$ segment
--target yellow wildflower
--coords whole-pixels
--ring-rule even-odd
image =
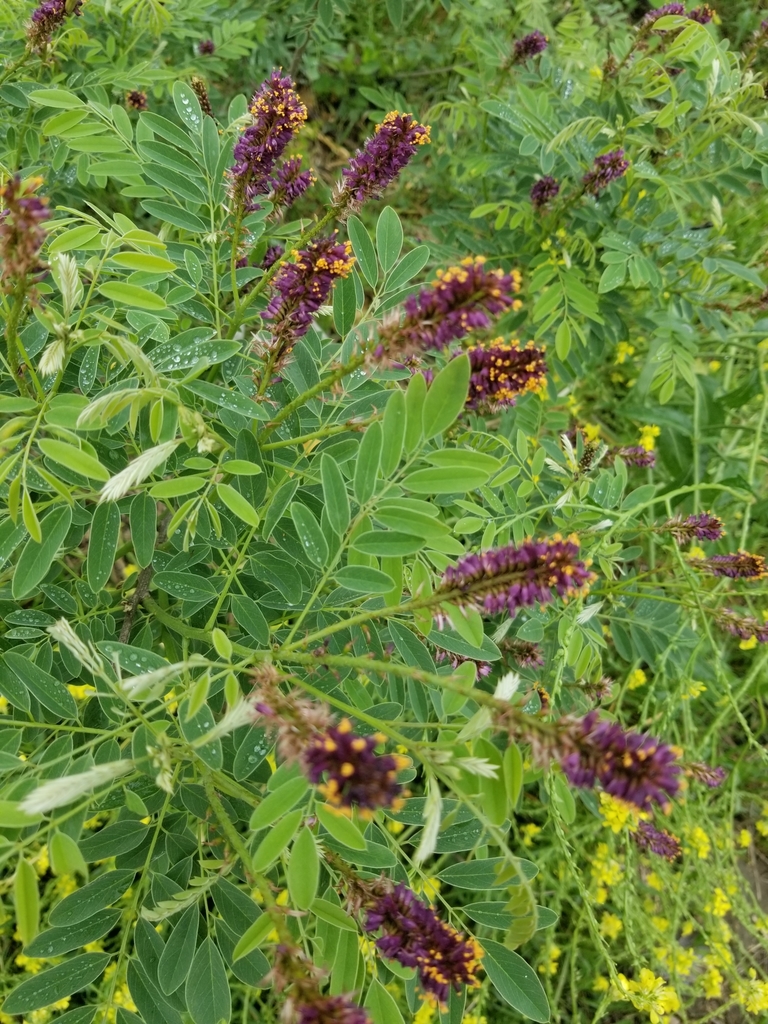
[[[599,993],[606,992],[610,989],[610,982],[605,976],[599,975],[593,980],[592,991]]]
[[[585,423],[582,428],[582,432],[588,442],[594,442],[598,440],[600,436],[600,426],[597,424],[589,423]]]
[[[702,682],[690,682],[684,691],[681,696],[683,700],[696,699],[704,692],[708,689]]]
[[[719,887],[716,887],[713,894],[713,898],[705,905],[705,910],[712,913],[716,917],[724,917],[732,907],[732,905],[723,889]]]
[[[710,360],[708,365],[710,372],[716,372],[720,369],[722,365],[721,361],[717,360]]]
[[[681,931],[682,935],[687,937],[693,933],[694,929],[694,924],[690,921],[686,921],[683,925]]]
[[[483,1015],[479,1015],[471,1014],[463,1017],[462,1024],[487,1024],[487,1018]]]
[[[391,820],[387,820],[387,829],[391,834],[396,835],[400,834],[404,830],[405,826],[402,822]]]
[[[722,997],[723,976],[717,967],[711,966],[702,977],[702,985],[704,996],[710,999],[716,999]]]
[[[634,690],[643,686],[647,681],[647,675],[640,667],[631,672],[627,678],[627,685],[630,690]]]
[[[417,880],[413,886],[414,890],[423,894],[428,900],[432,901],[440,891],[441,887],[441,881],[434,877],[429,877],[423,880]]]
[[[547,959],[537,967],[539,973],[552,975],[556,974],[558,967],[558,962],[562,951],[558,946],[552,945],[548,951]]]
[[[534,823],[527,823],[521,827],[523,845],[527,847],[531,847],[534,839],[537,834],[542,831],[542,828]]]
[[[619,342],[616,349],[615,364],[624,364],[627,358],[635,354],[635,348],[629,342]]]
[[[683,976],[690,974],[696,960],[696,955],[694,950],[684,948],[680,946],[673,946],[671,947],[661,947],[654,950],[657,959],[665,965],[667,969]]]
[[[78,887],[77,881],[73,876],[65,874],[58,877],[54,887],[57,895],[63,898],[75,891]]]
[[[651,451],[655,449],[655,439],[661,434],[661,429],[656,425],[643,425],[640,429],[639,445],[643,447],[647,451]]]
[[[752,636],[739,642],[739,648],[742,650],[752,650],[757,646],[758,642],[757,636],[754,633]]]
[[[21,953],[16,956],[14,963],[28,973],[32,974],[36,974],[43,968],[44,964],[42,959],[28,957],[22,953]]]
[[[662,916],[652,915],[650,919],[653,928],[662,933],[668,930],[670,923],[668,919]]]
[[[757,1014],[768,1010],[768,982],[758,980],[754,968],[749,969],[749,981],[740,982],[736,988],[734,994],[738,1002],[751,1014]]]
[[[94,687],[87,685],[67,684],[67,688],[71,695],[77,700],[82,700],[93,695],[97,692]]]
[[[711,851],[711,842],[706,832],[699,825],[693,828],[686,830],[686,837],[692,849],[696,854],[699,859],[707,859]]]
[[[434,1017],[435,1005],[433,1001],[424,1001],[413,1018],[413,1024],[430,1024]]]
[[[663,887],[663,882],[656,872],[650,872],[645,879],[647,885],[658,891],[662,891]]]
[[[8,699],[0,695],[0,714],[6,714],[8,710],[9,704]]]
[[[667,985],[663,978],[655,976],[653,972],[647,968],[642,968],[637,979],[629,980],[623,974],[619,974],[619,985],[626,998],[639,1010],[647,1012],[652,1024],[662,1024],[666,1015],[679,1009],[680,1001],[675,991]]]
[[[640,819],[643,815],[636,806],[604,792],[600,792],[600,812],[603,818],[603,827],[610,828],[614,834],[618,834],[627,825],[631,831],[636,830]]]
[[[707,557],[705,552],[700,546],[694,545],[688,551],[686,556],[690,559],[702,559]]]
[[[34,862],[36,871],[39,876],[43,876],[48,870],[50,866],[48,846],[43,846],[40,850]]]
[[[602,936],[611,940],[615,940],[619,935],[623,929],[623,923],[616,915],[609,913],[605,913],[601,918],[599,931]]]

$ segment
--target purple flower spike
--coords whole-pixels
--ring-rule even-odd
[[[560,185],[556,179],[550,175],[546,175],[535,182],[530,191],[530,199],[534,208],[539,209],[546,205],[557,196],[560,190]]]
[[[700,7],[690,10],[687,15],[688,18],[700,24],[707,24],[711,22],[715,13],[714,9],[705,4]]]
[[[212,39],[207,39],[205,40],[201,40],[198,44],[198,53],[201,55],[212,55],[215,51],[215,45]]]
[[[528,392],[540,392],[546,383],[547,368],[543,349],[536,348],[532,340],[523,349],[516,340],[508,343],[498,338],[486,347],[480,346],[469,350],[471,373],[467,407],[473,409],[486,409],[492,411],[514,405],[518,396]]]
[[[615,453],[619,455],[628,464],[646,468],[653,468],[656,464],[656,455],[655,451],[649,451],[641,445],[635,446],[626,446],[618,449]]]
[[[284,249],[281,245],[277,244],[268,247],[260,265],[262,269],[267,270],[271,268],[284,254]]]
[[[519,63],[534,57],[546,50],[548,43],[547,37],[540,30],[535,30],[514,42],[514,62]]]
[[[754,637],[758,643],[768,643],[768,621],[759,619],[751,615],[740,616],[734,611],[730,609],[723,609],[716,617],[717,624],[741,640],[749,641]]]
[[[402,805],[402,788],[396,779],[397,773],[410,763],[400,755],[376,754],[374,749],[387,740],[381,733],[363,737],[354,734],[349,719],[343,719],[338,726],[331,727],[326,733],[317,735],[304,751],[302,760],[307,777],[333,806],[347,809],[355,807],[360,809],[362,816],[369,817],[373,811],[381,807],[397,809]],[[325,775],[326,781],[320,784]]]
[[[349,166],[342,171],[342,178],[334,206],[347,212],[359,209],[366,201],[378,198],[409,162],[419,147],[430,142],[430,128],[415,121],[412,115],[393,111],[388,113],[373,135],[351,160]]]
[[[680,767],[675,750],[652,736],[631,731],[625,731],[618,723],[599,720],[597,712],[591,711],[579,723],[579,732],[573,738],[575,749],[562,758],[561,763],[564,772],[572,784],[581,788],[591,788],[599,781],[606,793],[647,810],[654,801],[666,810],[680,786]]]
[[[681,845],[678,839],[666,830],[659,830],[647,822],[641,821],[635,831],[631,832],[632,838],[642,853],[650,852],[673,862],[681,853]]]
[[[286,160],[276,171],[270,182],[271,190],[271,200],[276,208],[287,208],[300,198],[315,180],[311,170],[301,170],[302,158],[298,156]]]
[[[67,0],[45,0],[32,12],[31,21],[27,29],[27,37],[31,47],[39,53],[43,51],[51,41],[53,33],[61,27],[67,16],[71,15],[79,17],[81,14],[82,0],[76,0],[68,11]]]
[[[584,176],[583,181],[585,191],[594,196],[598,196],[601,191],[608,187],[611,182],[620,178],[625,174],[629,166],[629,161],[625,159],[624,149],[616,149],[605,154],[599,155],[595,159],[593,168]]]
[[[269,177],[277,161],[306,120],[307,110],[295,89],[292,79],[275,70],[254,95],[249,109],[254,121],[243,133],[234,148],[235,163],[229,172],[233,203],[247,213],[257,209],[256,196],[269,192]]]
[[[460,264],[438,272],[432,285],[407,298],[404,304],[405,316],[402,324],[394,323],[380,332],[384,348],[404,361],[411,355],[427,349],[441,349],[475,330],[488,328],[495,318],[510,308],[519,308],[519,301],[512,296],[520,290],[521,275],[516,271],[506,273],[500,269],[486,269],[484,257],[469,257]]]
[[[338,243],[335,233],[310,243],[306,249],[294,252],[294,262],[284,264],[274,281],[274,294],[262,317],[274,321],[272,329],[276,344],[282,355],[287,355],[296,340],[306,334],[318,309],[327,301],[336,278],[348,276],[354,263],[350,243]]]
[[[641,26],[647,28],[663,17],[676,15],[681,16],[686,14],[684,3],[672,2],[650,11],[642,18]]]
[[[462,558],[455,567],[449,566],[445,571],[440,589],[449,601],[454,601],[461,606],[474,608],[482,614],[490,615],[506,612],[513,618],[520,608],[550,603],[558,596],[564,598],[584,593],[594,578],[586,563],[578,559],[579,549],[578,540],[574,537],[564,540],[558,534],[548,539],[536,542],[530,540],[517,548],[511,545]]]
[[[40,269],[39,253],[46,237],[46,231],[42,224],[51,217],[47,198],[34,194],[42,183],[42,178],[32,178],[24,181],[17,175],[10,179],[0,189],[0,282],[4,283],[6,292],[12,290],[12,280],[19,280]]]
[[[370,1024],[370,1019],[365,1010],[351,1002],[346,996],[318,996],[315,1000],[297,1007],[297,1024]]]
[[[480,986],[476,975],[482,951],[473,938],[467,938],[439,918],[435,912],[403,884],[397,884],[393,890],[380,896],[368,911],[364,928],[366,932],[381,931],[381,935],[376,941],[376,947],[384,957],[417,970],[420,982],[428,999],[445,1007],[452,986],[458,993],[463,983],[472,988]]]
[[[694,540],[704,540],[715,541],[721,538],[725,532],[722,521],[716,516],[708,512],[704,512],[690,515],[684,519],[680,515],[670,519],[659,528],[662,531],[671,533],[677,542],[681,544]]]
[[[704,559],[691,559],[691,565],[716,577],[721,577],[757,580],[765,578],[768,574],[764,557],[744,551],[719,555],[714,555]]]
[[[725,779],[727,775],[726,770],[721,766],[714,768],[703,762],[695,762],[686,765],[686,774],[690,777],[711,789],[718,788]]]

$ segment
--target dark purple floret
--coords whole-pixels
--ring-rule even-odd
[[[610,795],[634,804],[642,810],[647,810],[654,801],[666,810],[679,788],[681,769],[674,749],[651,736],[623,729],[618,723],[599,719],[597,711],[591,711],[579,723],[580,730],[572,738],[575,748],[560,760],[563,770],[572,784],[581,788],[592,788],[598,781]]]
[[[509,654],[519,667],[539,667],[544,665],[545,659],[540,647],[536,643],[518,639],[503,641],[501,645],[504,652]]]
[[[354,1004],[346,996],[318,996],[313,1002],[302,1004],[296,1007],[297,1015],[297,1024],[370,1024],[370,1018],[364,1009]]]
[[[506,273],[499,268],[486,269],[484,257],[469,257],[460,264],[438,272],[432,284],[406,299],[404,304],[405,316],[401,324],[394,323],[380,332],[384,348],[403,359],[414,353],[429,349],[439,349],[475,330],[488,328],[494,319],[510,308],[518,308],[519,300],[514,299],[514,294],[520,290],[521,275],[516,271]]]
[[[627,446],[615,450],[614,454],[620,455],[622,459],[630,465],[647,468],[653,468],[656,464],[656,455],[655,451],[650,451],[641,445]]]
[[[316,785],[327,801],[338,808],[358,808],[364,817],[381,807],[399,809],[403,802],[401,785],[397,781],[397,775],[409,762],[399,755],[377,754],[375,748],[386,741],[386,736],[378,733],[362,737],[355,734],[349,719],[343,719],[339,724],[328,729],[326,733],[318,735],[306,748],[302,757],[305,772],[309,781]]]
[[[292,79],[275,70],[254,95],[249,109],[254,121],[243,133],[233,149],[235,162],[229,173],[234,204],[249,213],[258,208],[255,197],[269,192],[269,177],[277,161],[306,120],[307,110],[295,89]]]
[[[641,821],[636,829],[630,833],[638,848],[645,853],[650,852],[673,862],[681,853],[681,845],[678,839],[666,830],[659,830],[647,822]]]
[[[273,320],[272,330],[275,340],[275,345],[283,355],[288,353],[296,340],[306,334],[317,311],[328,299],[336,279],[348,276],[354,263],[350,242],[338,243],[335,233],[310,243],[306,249],[294,252],[294,262],[283,264],[274,282],[274,293],[263,315],[264,320]]]
[[[388,113],[373,135],[351,160],[349,166],[342,171],[342,178],[335,201],[336,207],[347,211],[360,208],[366,201],[378,198],[409,162],[419,147],[430,142],[430,128],[417,122],[411,114],[400,114],[397,110]]]
[[[649,27],[662,17],[675,15],[682,16],[686,13],[684,3],[673,2],[664,5],[656,9],[649,11],[644,17],[641,23],[642,27]]]
[[[547,175],[535,182],[530,191],[530,199],[534,207],[538,209],[544,206],[557,196],[560,190],[560,184],[553,176]]]
[[[558,535],[541,541],[529,541],[517,547],[511,545],[466,556],[445,570],[440,590],[448,600],[488,615],[506,612],[513,618],[519,609],[552,602],[556,596],[565,597],[583,594],[594,577],[586,563],[578,558],[579,546],[576,538],[563,539]]]
[[[489,675],[493,671],[493,666],[487,662],[483,662],[461,656],[441,649],[436,649],[434,661],[438,664],[448,660],[451,666],[454,670],[463,664],[470,662],[475,665],[477,676],[479,678]],[[435,634],[432,634],[433,639]]]
[[[700,7],[690,10],[687,14],[688,18],[700,24],[707,24],[711,22],[715,13],[714,9],[705,4]]]
[[[718,788],[726,778],[727,774],[726,770],[721,766],[714,768],[703,762],[688,763],[685,767],[686,774],[695,780],[710,788]]]
[[[548,39],[539,29],[534,31],[515,41],[514,44],[514,63],[522,62],[536,56],[545,50],[548,45]]]
[[[468,351],[471,373],[467,403],[468,408],[494,411],[501,408],[514,406],[519,395],[531,392],[540,392],[546,385],[547,366],[543,350],[536,347],[532,341],[522,348],[516,339],[505,343],[502,338],[497,338],[486,346],[479,346]]]
[[[695,540],[702,540],[715,541],[721,538],[725,533],[722,521],[716,516],[708,512],[703,512],[690,515],[683,519],[680,515],[670,519],[658,528],[661,531],[670,533],[681,544]]]
[[[715,620],[720,627],[742,640],[751,640],[753,636],[760,643],[768,643],[768,621],[759,619],[751,615],[741,615],[730,609],[724,609],[717,615]]]
[[[81,16],[82,0],[75,0],[69,11],[67,0],[45,0],[33,11],[27,31],[28,40],[32,48],[38,52],[44,50],[51,40],[53,33],[61,27],[67,16]]]
[[[364,928],[366,932],[382,932],[375,946],[384,957],[417,970],[421,985],[428,998],[444,1006],[448,999],[452,986],[458,993],[464,983],[472,989],[480,985],[476,974],[482,952],[475,940],[464,936],[438,917],[436,913],[403,884],[397,884],[393,890],[380,896],[368,911]]]
[[[147,110],[148,106],[146,93],[139,90],[131,90],[126,95],[126,106],[130,109],[137,111],[142,111]]]
[[[287,208],[300,198],[315,180],[311,170],[301,170],[302,158],[298,156],[286,160],[276,170],[270,181],[270,198],[275,208]]]
[[[31,178],[24,181],[16,174],[0,188],[0,280],[4,285],[6,291],[12,290],[12,281],[21,280],[40,269],[39,253],[45,241],[46,233],[43,223],[51,217],[47,198],[34,194],[42,183],[42,178]]]
[[[629,166],[629,161],[625,159],[624,149],[617,149],[595,157],[593,168],[583,177],[584,190],[595,197],[613,181],[622,177],[626,172]]]
[[[197,48],[200,55],[212,55],[215,51],[215,45],[212,39],[206,39],[200,41]]]
[[[719,555],[714,555],[704,559],[691,559],[690,564],[697,568],[714,576],[721,577],[758,580],[768,576],[765,560],[763,556],[740,550],[739,552]]]
[[[284,254],[284,249],[281,245],[277,244],[268,247],[260,265],[262,269],[267,270],[271,268]]]
[[[190,85],[199,100],[203,114],[213,117],[213,110],[210,101],[206,84],[203,79],[198,76],[193,76],[190,81]]]

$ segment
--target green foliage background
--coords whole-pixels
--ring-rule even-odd
[[[765,618],[766,584],[704,577],[691,563],[691,551],[652,528],[671,516],[710,509],[723,519],[728,536],[705,551],[765,550],[768,321],[765,279],[767,44],[753,3],[723,3],[710,26],[680,20],[636,45],[644,4],[585,2],[271,0],[226,4],[204,0],[93,0],[59,32],[45,61],[24,50],[31,4],[10,0],[0,13],[5,67],[0,73],[1,175],[42,176],[52,211],[37,305],[5,294],[0,315],[29,369],[20,383],[5,358],[0,381],[0,701],[0,875],[3,1020],[191,1024],[278,1019],[285,998],[265,981],[276,947],[272,901],[293,911],[285,927],[329,977],[331,992],[356,992],[374,1024],[539,1021],[743,1021],[768,1013],[767,938],[766,647],[718,628],[723,608]],[[435,383],[360,355],[361,344],[434,271],[473,254],[522,273],[521,309],[502,317],[490,334],[547,345],[548,387],[495,417],[465,411],[464,361],[429,357]],[[359,269],[340,285],[264,402],[254,402],[262,299],[256,267],[269,241],[291,246],[325,211],[342,167],[389,109],[407,110],[432,125],[432,139],[387,194],[346,225]],[[683,842],[675,865],[639,852],[620,813],[593,792],[570,789],[558,765],[536,761],[525,721],[587,712],[602,676],[614,679],[602,713],[681,747],[684,760],[725,767],[727,780],[713,791],[691,781],[663,825]],[[402,811],[339,821],[291,766],[278,765],[269,735],[253,724],[217,727],[267,662],[307,695],[408,755],[410,797]],[[341,906],[339,865],[329,853],[360,871],[406,880],[485,949],[483,983],[439,1011],[422,1005],[411,974],[381,960]],[[556,532],[577,533],[598,577],[588,596],[503,620],[457,619],[446,635],[419,604],[461,554]],[[254,88],[277,65],[294,75],[310,115],[298,142],[319,180],[284,221],[260,211],[246,220],[254,266],[234,269],[224,176]],[[124,760],[125,774],[31,820],[18,806],[40,784]],[[511,735],[495,723],[494,685],[517,666],[507,651],[511,639],[540,644],[544,666],[520,670]],[[623,147],[631,167],[595,202],[579,184],[598,152]],[[620,449],[643,440],[658,453],[655,469],[636,469],[619,458],[584,467],[585,439]],[[108,502],[100,489],[151,448],[156,465]],[[512,41],[537,27],[550,45],[534,62],[511,64]],[[558,202],[537,213],[528,192],[543,173],[562,182]],[[56,336],[66,339],[65,365],[46,379],[35,371]],[[680,999],[672,1014],[649,985],[621,990],[621,977],[641,983],[644,970]],[[47,630],[64,616],[84,646],[86,662]],[[216,121],[203,116],[189,80],[206,80]],[[158,671],[157,681],[128,696],[118,680]],[[128,91],[146,92],[148,111],[136,114],[124,104]],[[472,773],[470,757],[498,765],[496,779]],[[425,831],[440,822],[435,849],[418,856]],[[473,661],[491,662],[491,675],[476,678]],[[456,672],[444,652],[468,659]]]

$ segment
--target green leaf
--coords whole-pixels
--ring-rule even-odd
[[[69,875],[80,874],[87,879],[88,869],[79,847],[73,838],[66,833],[56,831],[49,842],[50,859],[52,871],[57,875]]]
[[[567,320],[563,320],[558,327],[555,338],[555,347],[558,358],[563,361],[567,359],[571,346],[571,331],[570,326]]]
[[[0,800],[0,828],[23,828],[42,820],[42,815],[31,815],[20,809],[16,802],[7,800]]]
[[[71,109],[84,106],[83,101],[73,93],[64,89],[43,89],[30,91],[27,95],[29,100],[38,105],[66,109]]]
[[[48,572],[58,551],[68,532],[72,521],[72,510],[67,504],[51,510],[41,522],[42,542],[37,544],[31,537],[23,549],[15,569],[12,586],[14,600],[20,600],[32,593]]]
[[[82,450],[74,445],[55,439],[39,439],[37,444],[42,453],[65,467],[90,478],[105,482],[110,479],[111,474],[95,457]]]
[[[406,425],[404,445],[407,454],[411,454],[417,447],[423,435],[423,409],[427,391],[426,380],[422,374],[416,373],[411,378],[406,391]]]
[[[203,942],[195,955],[185,988],[185,999],[189,1013],[195,1024],[228,1024],[231,1016],[231,997],[226,970],[221,954],[211,938],[207,937]]]
[[[466,403],[470,374],[470,365],[468,356],[465,354],[453,359],[437,374],[429,388],[423,405],[423,425],[424,437],[428,439],[440,434],[452,424],[463,409]]]
[[[318,803],[315,807],[315,812],[321,823],[330,834],[334,838],[340,843],[353,850],[363,851],[367,849],[367,844],[363,835],[352,820],[328,805]]]
[[[380,462],[381,474],[387,480],[399,465],[405,439],[406,423],[406,396],[402,390],[397,389],[391,395],[386,405],[382,422],[382,446]]]
[[[394,293],[410,281],[426,264],[430,255],[430,248],[425,245],[420,245],[407,254],[398,262],[389,275],[386,282],[386,289],[388,293]]]
[[[409,474],[402,482],[405,489],[417,494],[433,495],[438,494],[463,493],[477,488],[488,482],[490,475],[487,471],[481,468],[475,469],[463,469],[460,473],[450,468],[435,467],[427,469],[418,470]]]
[[[364,1003],[373,1024],[403,1024],[403,1017],[393,997],[378,980],[372,979]],[[392,0],[388,0],[388,10],[390,7]]]
[[[336,571],[335,578],[340,585],[357,593],[387,593],[393,589],[394,582],[388,574],[367,566],[348,565]]]
[[[310,560],[318,566],[323,567],[327,561],[329,556],[328,545],[320,526],[312,512],[304,505],[298,502],[293,502],[290,507],[291,517],[295,526],[302,548]]]
[[[611,264],[606,267],[601,276],[598,288],[598,292],[602,294],[613,290],[621,286],[624,282],[626,278],[627,266],[625,261],[621,263]]]
[[[22,941],[25,946],[32,942],[39,930],[40,912],[40,903],[37,872],[31,864],[20,856],[15,875],[13,892],[16,915],[16,926]]]
[[[127,890],[134,880],[135,874],[134,870],[112,870],[106,872],[60,901],[51,911],[49,915],[50,924],[58,928],[69,927],[87,919],[117,901]]]
[[[321,920],[345,931],[357,932],[357,926],[352,918],[339,906],[327,900],[320,898],[316,898],[312,903],[310,909],[312,914]]]
[[[63,998],[79,991],[95,981],[103,972],[111,956],[105,953],[88,953],[76,957],[25,980],[12,991],[2,1006],[3,1013],[21,1014],[49,1006]]]
[[[77,719],[77,705],[64,684],[24,656],[14,651],[7,651],[4,656],[5,663],[42,705],[55,714],[66,719]]]
[[[142,287],[121,282],[111,282],[99,286],[98,290],[101,295],[113,301],[118,308],[125,306],[133,308],[158,311],[166,308],[166,302],[162,297],[151,291]]]
[[[49,246],[49,255],[54,255],[82,248],[87,245],[100,235],[100,230],[97,225],[85,224],[80,226],[69,229],[56,237]]]
[[[133,499],[130,506],[129,520],[132,541],[136,560],[141,568],[146,568],[151,564],[156,540],[157,518],[157,504],[147,493],[142,492]]]
[[[298,828],[304,813],[300,808],[284,816],[268,833],[255,850],[252,861],[254,870],[258,872],[265,872],[282,853],[290,843]]]
[[[320,465],[321,480],[326,513],[330,524],[334,531],[339,537],[343,537],[349,525],[350,519],[350,509],[345,480],[337,464],[331,455],[325,453],[321,456]]]
[[[203,116],[198,98],[192,89],[182,82],[176,81],[173,86],[172,93],[175,107],[182,121],[193,131],[197,134],[202,134]]]
[[[173,273],[176,269],[176,264],[166,258],[156,255],[137,252],[121,252],[111,257],[111,262],[131,270],[144,271],[151,273]],[[155,353],[153,351],[153,362]]]
[[[382,429],[380,424],[377,420],[369,426],[362,439],[356,461],[354,481],[354,495],[360,505],[365,504],[373,494],[379,469],[382,447]]]
[[[299,909],[305,911],[309,909],[315,897],[319,880],[320,863],[315,840],[309,828],[304,828],[299,834],[293,845],[288,862],[287,875],[287,883],[292,902]]]
[[[378,258],[382,268],[386,273],[394,266],[399,257],[403,241],[403,229],[396,211],[387,205],[379,216],[376,228],[376,241]]]
[[[234,962],[247,956],[267,939],[270,933],[274,930],[275,922],[269,914],[262,914],[254,923],[249,926],[237,943],[231,955]]]
[[[236,516],[248,525],[254,528],[258,527],[260,520],[259,516],[246,497],[229,484],[219,482],[216,489],[219,498]]]
[[[98,593],[106,584],[111,574],[120,533],[121,518],[117,502],[109,501],[97,505],[92,522],[86,563],[88,584],[93,593]]]
[[[347,221],[347,230],[358,265],[367,282],[373,287],[377,285],[378,275],[378,267],[373,243],[361,220],[352,214]]]
[[[334,326],[343,339],[354,325],[357,310],[356,299],[356,291],[354,278],[351,274],[337,280],[333,289],[333,314]]]
[[[101,938],[114,928],[120,919],[122,911],[106,909],[99,912],[76,925],[63,928],[51,928],[39,934],[31,944],[25,946],[24,954],[29,957],[46,959],[62,955]]]
[[[223,761],[223,750],[220,738],[214,738],[209,742],[198,745],[214,726],[214,717],[209,707],[205,702],[192,714],[189,699],[184,699],[181,704],[179,710],[179,724],[184,738],[190,743],[195,743],[197,755],[208,767],[216,771],[221,769]]]
[[[269,625],[257,603],[247,596],[236,595],[230,599],[231,609],[237,623],[263,646],[267,646],[270,638]]]
[[[178,206],[168,203],[151,200],[141,202],[142,207],[153,216],[178,228],[196,233],[205,233],[209,228],[201,218]]]
[[[535,971],[515,952],[494,941],[486,939],[482,941],[485,954],[482,961],[485,970],[500,996],[523,1016],[538,1022],[547,1022],[550,1018],[549,1004],[543,987]]]
[[[292,809],[307,793],[309,789],[309,784],[303,775],[295,778],[291,778],[265,797],[252,813],[249,826],[252,831],[257,831],[269,826],[280,817]]]
[[[85,859],[91,862],[103,860],[131,850],[141,845],[148,832],[148,826],[139,821],[129,819],[116,822],[81,840],[79,844],[80,849]]]
[[[424,540],[417,536],[393,530],[382,531],[378,530],[365,533],[355,538],[352,543],[352,547],[356,550],[370,555],[387,556],[406,555],[415,553],[421,550],[425,544]]]
[[[217,591],[211,582],[205,578],[190,572],[163,571],[155,574],[152,581],[162,590],[179,599],[197,603],[209,602],[217,597]]]
[[[387,11],[391,22],[395,28],[399,28],[403,22],[404,4],[404,0],[386,0]],[[389,1021],[379,1020],[374,1016],[374,1024],[389,1024]],[[399,1019],[402,1020],[401,1016]]]
[[[510,878],[506,877],[505,869],[509,867],[507,859],[498,857],[454,864],[444,869],[438,874],[438,878],[450,885],[459,888],[480,890],[500,888],[505,888],[512,884],[516,884],[514,875]],[[526,879],[531,880],[538,872],[537,866],[532,862],[522,858],[516,858],[518,868]]]
[[[200,915],[197,904],[193,904],[184,913],[175,926],[162,952],[158,965],[158,981],[161,989],[167,995],[173,993],[182,985],[189,975],[195,953]]]

